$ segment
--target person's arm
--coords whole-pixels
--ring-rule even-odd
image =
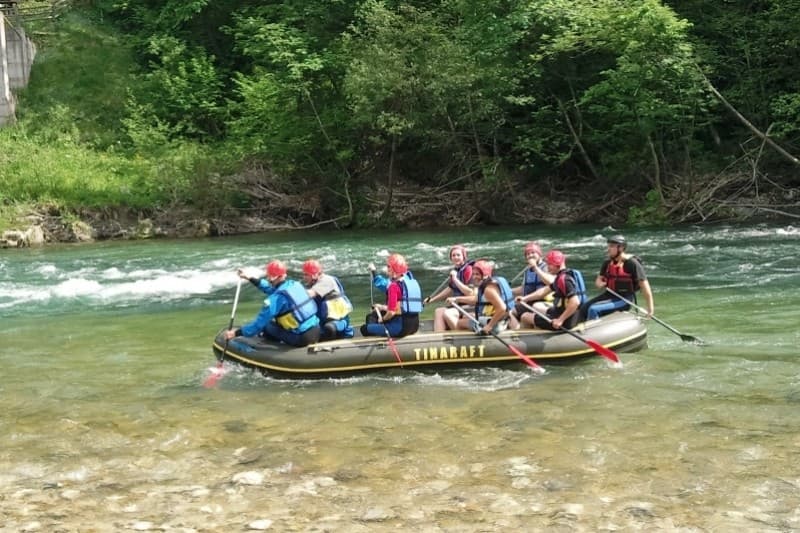
[[[607,283],[607,279],[605,276],[610,260],[607,260],[602,263],[600,271],[598,275],[595,280],[595,285],[598,289],[605,290]]]
[[[445,299],[452,294],[452,290],[449,286],[445,286],[442,290],[434,295],[429,297],[425,299],[424,303],[428,303],[436,301]]]
[[[540,266],[541,259],[538,255],[534,255],[534,257],[529,260],[528,263],[531,268],[537,275],[542,282],[546,285],[552,284],[555,279],[555,276],[551,274]]]
[[[639,280],[639,286],[642,293],[645,298],[647,304],[648,318],[654,314],[654,299],[651,287],[647,279]]]
[[[338,286],[333,278],[323,275],[305,292],[312,298],[320,297],[321,298],[330,297],[338,294]]]
[[[264,277],[260,277],[250,276],[241,268],[237,268],[237,275],[241,278],[247,280],[251,283],[257,288],[263,292],[268,295],[275,291],[274,289]]]
[[[236,336],[254,336],[261,332],[264,328],[274,317],[280,303],[272,300],[278,299],[278,295],[270,295],[259,313],[253,321],[235,330],[230,330],[226,332],[226,338],[230,339]]]
[[[477,302],[477,292],[469,292],[471,293],[460,296],[447,298],[448,305],[452,305],[453,302],[459,305],[475,305]]]
[[[458,289],[462,294],[467,295],[472,294],[474,290],[472,286],[464,282],[460,279],[456,270],[452,270],[451,273],[451,280]],[[464,269],[464,274],[467,280],[471,280],[472,276],[472,267],[468,265]]]
[[[567,298],[565,308],[560,315],[552,320],[552,324],[554,328],[558,329],[562,327],[565,321],[567,321],[578,309],[580,305],[580,300],[576,294],[574,294]]]
[[[543,300],[546,296],[552,292],[551,285],[546,285],[527,295],[517,297],[517,301],[519,301],[527,303],[532,301]]]
[[[377,274],[373,274],[372,282],[374,287],[383,292],[387,292],[390,285],[391,281],[390,279],[382,275]]]
[[[489,321],[481,330],[485,334],[489,334],[498,323],[505,318],[506,318],[508,310],[506,304],[501,295],[500,291],[496,285],[490,285],[485,289],[484,294],[485,298],[493,307],[494,311]]]

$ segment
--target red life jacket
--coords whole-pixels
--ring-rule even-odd
[[[607,287],[624,296],[629,295],[633,295],[639,288],[638,280],[633,277],[631,273],[627,272],[623,267],[634,258],[629,258],[618,264],[612,260],[609,263],[605,273]]]

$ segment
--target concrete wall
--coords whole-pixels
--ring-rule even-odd
[[[31,67],[36,53],[35,45],[27,37],[20,24],[13,24],[11,19],[0,10],[0,126],[15,121],[15,102],[12,90],[26,87],[29,80]]]

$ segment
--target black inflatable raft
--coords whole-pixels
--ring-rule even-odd
[[[213,342],[214,355],[219,359],[225,349],[225,360],[254,368],[274,377],[307,379],[345,376],[392,369],[436,371],[464,367],[524,365],[523,360],[494,336],[479,336],[469,331],[433,332],[431,321],[425,321],[416,334],[402,338],[396,338],[389,342],[385,337],[362,337],[318,343],[300,349],[254,337],[236,337],[225,344],[222,329]],[[576,337],[563,332],[521,329],[499,333],[501,339],[542,365],[573,360],[598,355],[591,347]],[[617,352],[633,352],[646,346],[647,327],[636,315],[626,312],[618,312],[593,321],[583,323],[573,330],[585,339],[591,340]]]

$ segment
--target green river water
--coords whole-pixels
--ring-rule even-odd
[[[495,259],[499,273],[511,279],[522,267],[522,246],[530,238],[563,250],[591,283],[603,258],[608,227],[471,228],[462,232],[295,233],[184,241],[121,242],[0,251],[0,531],[466,531],[800,531],[800,363],[797,346],[800,340],[800,228],[772,225],[686,227],[626,232],[633,251],[643,258],[655,293],[656,315],[681,331],[704,339],[709,346],[692,345],[650,320],[648,350],[622,355],[624,369],[611,368],[599,357],[533,374],[527,367],[421,374],[405,371],[338,380],[280,381],[232,367],[214,390],[200,386],[216,364],[210,348],[213,335],[229,322],[238,266],[262,267],[271,258],[285,259],[296,278],[304,259],[315,256],[342,280],[357,308],[354,322],[360,326],[370,298],[366,264],[381,264],[389,251],[404,252],[426,295],[445,278],[449,245],[462,241],[472,255]],[[236,323],[251,319],[259,309],[262,297],[252,286],[244,286]]]

